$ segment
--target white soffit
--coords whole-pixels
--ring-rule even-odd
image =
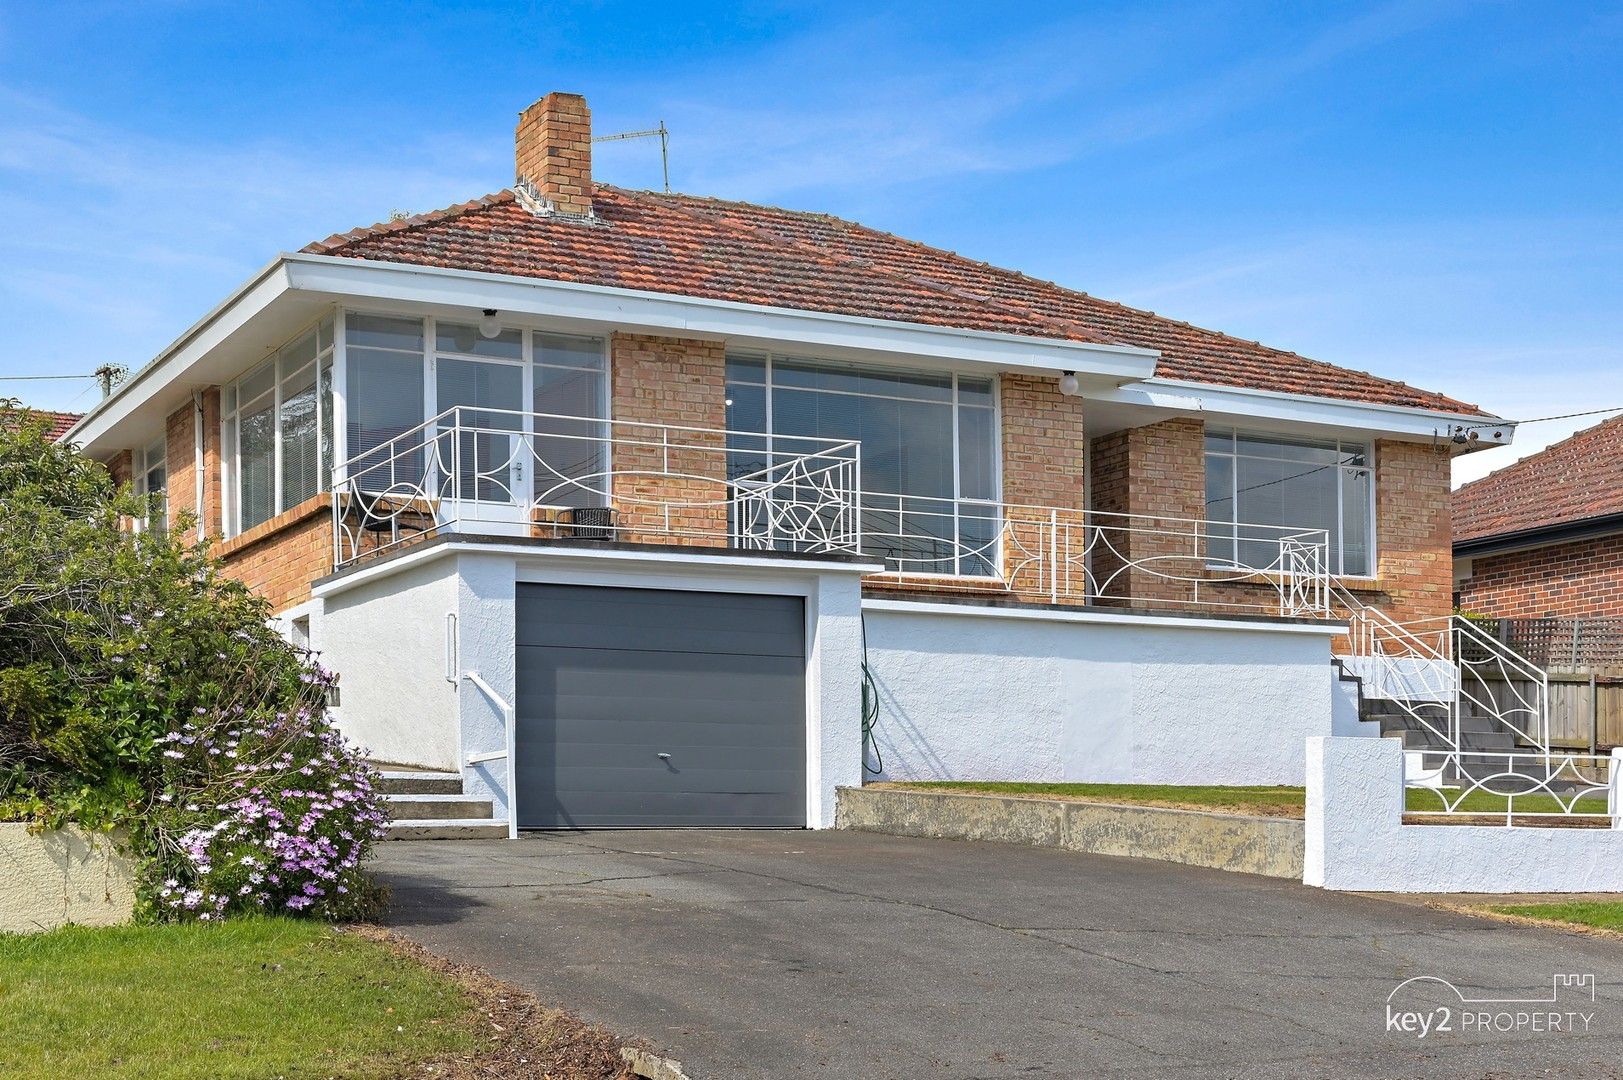
[[[1459,453],[1510,444],[1517,424],[1492,416],[1462,414],[1255,389],[1151,378],[1088,394],[1091,400],[1115,406],[1157,409],[1167,416],[1200,416],[1211,421],[1244,424],[1261,422],[1272,428],[1376,435],[1410,440],[1449,439],[1457,427],[1476,432],[1478,439],[1455,448]]]

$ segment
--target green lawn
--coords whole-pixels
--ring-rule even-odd
[[[1044,797],[1083,801],[1130,803],[1284,817],[1304,817],[1306,791],[1300,787],[1278,786],[1205,786],[967,781],[889,782],[875,786],[907,789],[1040,798]],[[1460,808],[1471,813],[1504,814],[1506,798],[1478,790],[1467,796]],[[1555,812],[1561,808],[1554,798],[1543,794],[1516,797],[1514,810],[1525,813]],[[1439,810],[1444,807],[1438,795],[1412,788],[1407,793],[1407,809],[1414,811]],[[1578,808],[1605,812],[1605,797],[1587,797],[1579,802]]]
[[[1623,932],[1623,901],[1566,901],[1562,902],[1487,906],[1488,911],[1570,923],[1602,929]]]
[[[473,1046],[472,1001],[457,983],[397,954],[391,948],[314,923],[266,919],[212,925],[70,928],[33,936],[0,935],[0,1076],[17,1080],[69,1080],[77,1077],[224,1080],[235,1078],[393,1077],[411,1070],[412,1064]]]

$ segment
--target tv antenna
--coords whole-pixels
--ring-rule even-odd
[[[660,139],[664,190],[667,194],[671,192],[668,163],[668,130],[661,119],[656,129],[626,132],[597,136],[592,139],[594,143],[656,137]]]

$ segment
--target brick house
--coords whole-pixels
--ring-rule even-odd
[[[1461,488],[1453,496],[1455,590],[1458,606],[1470,612],[1507,619],[1623,620],[1623,419],[1621,415],[1579,432],[1569,438]]]
[[[514,188],[439,211],[351,231],[278,257],[78,423],[70,437],[138,486],[162,483],[175,526],[210,539],[229,570],[269,598],[289,636],[310,644],[342,677],[341,723],[381,761],[440,771],[491,806],[492,825],[831,824],[835,786],[876,776],[1300,784],[1304,738],[1339,725],[1330,653],[1347,634],[1346,602],[1414,621],[1450,611],[1449,456],[1511,438],[1512,426],[1448,397],[1139,311],[824,215],[697,197],[626,190],[592,182],[590,115],[581,97],[553,93],[520,115]]]

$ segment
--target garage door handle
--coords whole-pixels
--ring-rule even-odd
[[[670,753],[661,752],[656,755],[659,759],[664,760],[668,760],[672,757]]]

